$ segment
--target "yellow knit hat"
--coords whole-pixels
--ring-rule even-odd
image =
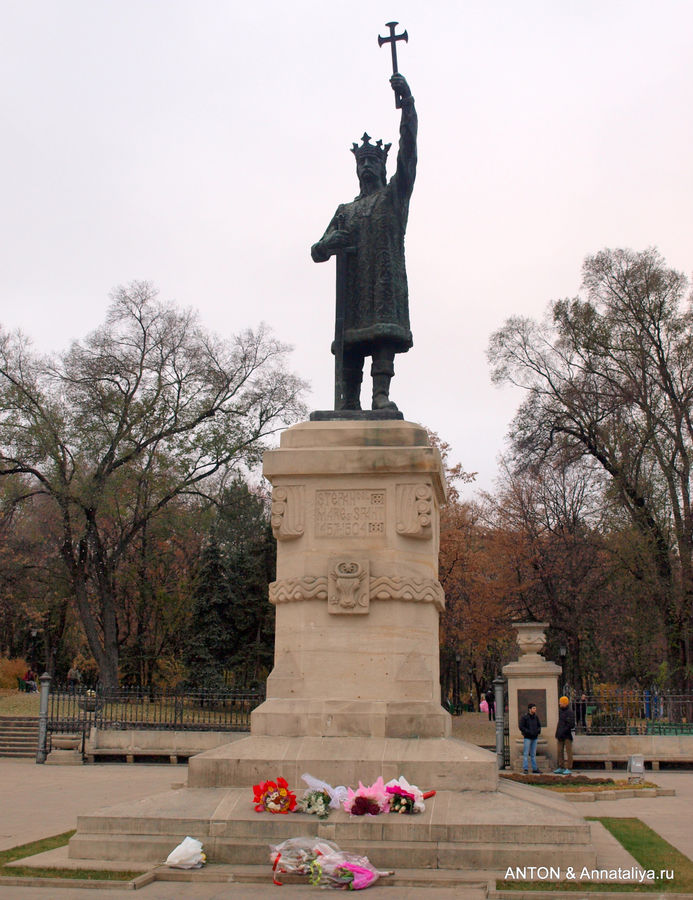
[[[559,704],[562,706],[566,706],[569,705],[569,698],[566,696],[561,696],[559,700]]]

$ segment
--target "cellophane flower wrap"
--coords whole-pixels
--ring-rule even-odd
[[[325,855],[329,855],[340,852],[339,846],[330,841],[313,837],[298,837],[287,839],[279,844],[270,847],[270,859],[273,870],[273,879],[275,884],[281,884],[277,877],[282,874],[289,874],[310,875],[317,859]]]
[[[370,786],[366,787],[360,782],[357,790],[348,789],[346,798],[343,803],[344,809],[351,815],[376,815],[390,812],[390,796],[386,791],[382,775]]]
[[[359,890],[367,888],[381,877],[393,873],[386,871],[377,870],[366,857],[359,856],[338,850],[317,856],[310,865],[309,882],[315,886],[339,888],[350,890]]]
[[[278,814],[286,814],[294,810],[297,803],[295,794],[289,790],[287,781],[279,776],[276,781],[266,781],[253,786],[255,811],[260,812],[266,811]]]
[[[402,775],[398,779],[394,779],[388,782],[385,786],[385,790],[389,797],[390,811],[399,814],[407,814],[420,813],[425,810],[424,798],[423,794],[418,787],[409,784]]]

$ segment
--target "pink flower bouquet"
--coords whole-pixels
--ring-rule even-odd
[[[390,796],[386,791],[382,775],[370,786],[366,787],[360,782],[357,790],[348,789],[346,798],[343,803],[344,809],[351,815],[376,815],[390,812]]]

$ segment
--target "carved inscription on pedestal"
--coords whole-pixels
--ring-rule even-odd
[[[315,532],[317,537],[359,537],[364,538],[385,536],[386,495],[384,490],[370,490],[348,489],[346,490],[316,490],[315,523]]]

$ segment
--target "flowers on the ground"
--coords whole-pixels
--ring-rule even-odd
[[[259,812],[266,811],[273,813],[286,814],[294,810],[297,804],[295,794],[289,790],[287,781],[283,777],[279,777],[274,781],[266,781],[253,786],[255,811]]]
[[[333,809],[340,809],[344,800],[347,798],[347,788],[342,785],[334,787],[326,782],[316,778],[308,773],[304,773],[301,777],[308,787],[309,791],[320,791],[326,793],[329,798],[329,806]]]
[[[356,792],[349,788],[343,804],[345,810],[351,815],[376,815],[389,812],[390,806],[390,796],[386,791],[382,775],[370,786],[366,787],[359,780],[359,787]]]
[[[376,869],[365,856],[360,856],[343,851],[334,843],[316,838],[299,837],[290,839],[270,848],[270,859],[272,863],[274,884],[281,884],[280,876],[287,873],[303,875],[307,875],[310,884],[321,887],[328,887],[352,890],[361,890],[373,884],[378,878],[394,873]]]
[[[414,785],[410,785],[404,777],[400,775],[400,778],[389,781],[385,787],[390,800],[390,811],[394,813],[403,814],[410,814],[423,812],[425,808],[424,797],[431,796],[436,792],[430,792],[425,795]]]
[[[372,868],[368,868],[351,862],[345,862],[342,866],[338,868],[336,874],[348,885],[348,889],[356,890],[365,889],[378,878],[380,873]],[[364,858],[367,863],[367,858]]]
[[[325,791],[319,790],[307,791],[297,802],[296,812],[302,812],[316,815],[321,819],[325,818],[329,815],[330,807],[330,799],[329,794]]]

